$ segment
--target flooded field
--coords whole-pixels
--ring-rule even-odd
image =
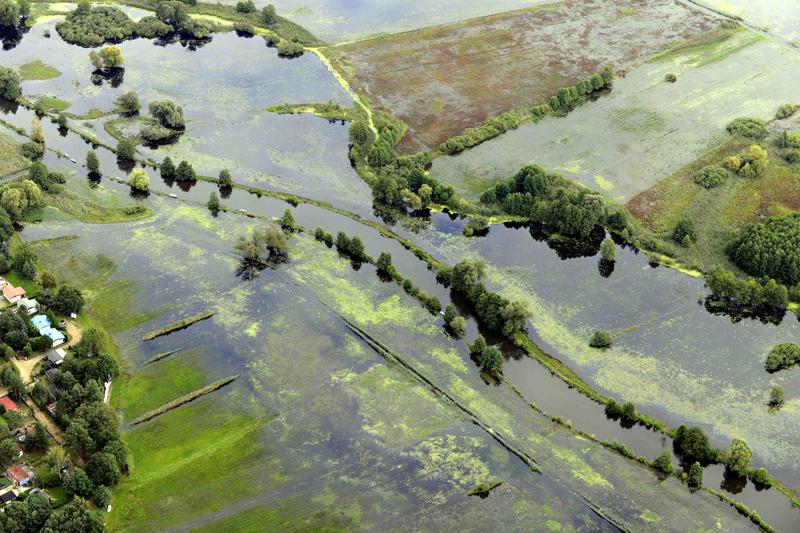
[[[800,57],[795,50],[741,30],[728,39],[707,46],[671,53],[647,63],[614,82],[614,87],[610,94],[577,109],[564,118],[548,117],[537,123],[530,123],[458,155],[440,157],[435,160],[431,174],[454,187],[467,198],[476,199],[497,181],[507,179],[523,166],[533,162],[578,181],[623,203],[721,142],[728,136],[723,129],[734,118],[746,115],[769,120],[781,104],[797,99],[790,80],[800,75]],[[676,73],[679,81],[670,84],[664,80],[666,73]],[[725,84],[734,78],[737,83]]]
[[[434,150],[445,140],[467,128],[477,126],[490,116],[518,107],[547,102],[562,86],[571,85],[598,72],[607,65],[620,70],[631,68],[673,43],[714,28],[719,24],[717,19],[672,1],[618,2],[594,0],[588,2],[565,2],[548,4],[530,9],[344,45],[333,49],[335,64],[348,75],[352,85],[376,104],[394,113],[410,127],[400,146],[401,151],[412,153],[421,150]]]
[[[635,249],[619,246],[613,269],[598,264],[599,243],[574,247],[529,224],[494,225],[483,238],[462,237],[465,218],[440,212],[390,228],[373,212],[370,188],[349,164],[347,126],[309,115],[277,115],[262,111],[267,105],[329,101],[351,106],[349,95],[314,54],[283,60],[260,39],[219,32],[204,46],[158,45],[144,39],[122,42],[126,68],[121,85],[92,85],[87,50],[61,42],[50,20],[34,26],[15,47],[2,52],[3,65],[22,66],[38,59],[59,68],[60,76],[23,82],[23,94],[33,100],[45,95],[67,103],[71,126],[113,147],[114,98],[134,89],[144,103],[168,97],[183,105],[188,127],[176,145],[137,148],[140,158],[190,160],[199,174],[212,177],[227,167],[238,186],[224,191],[211,181],[174,182],[150,167],[150,195],[133,194],[120,180],[136,165],[97,145],[101,180],[90,180],[83,164],[90,144],[44,118],[47,166],[66,175],[65,190],[95,209],[147,208],[148,217],[123,223],[93,224],[81,209],[53,201],[22,222],[18,237],[33,244],[41,262],[61,280],[80,286],[87,301],[85,314],[113,335],[123,375],[112,384],[111,403],[121,417],[122,436],[130,449],[132,470],[114,489],[112,511],[103,515],[111,531],[416,530],[680,531],[754,531],[758,526],[711,490],[753,509],[777,531],[792,531],[800,512],[779,490],[758,485],[717,465],[705,465],[703,489],[689,490],[678,476],[662,475],[648,464],[666,450],[676,467],[683,462],[668,434],[607,417],[600,405],[479,324],[462,297],[437,281],[435,273],[399,240],[405,239],[447,264],[482,256],[488,263],[486,286],[530,307],[529,335],[542,349],[571,368],[593,388],[673,426],[684,423],[703,427],[715,447],[727,450],[733,438],[745,439],[754,453],[752,462],[798,490],[798,368],[771,375],[763,370],[764,355],[773,344],[798,338],[800,323],[792,313],[775,324],[712,314],[701,304],[707,292],[702,281],[655,265]],[[732,75],[735,63],[783,64],[789,80],[795,59],[776,44],[743,31],[702,53],[693,48],[650,62],[617,81],[613,92],[567,116],[524,127],[455,158],[437,158],[431,173],[470,195],[529,161],[500,153],[490,169],[463,170],[505,142],[532,141],[514,148],[553,170],[564,172],[619,199],[648,184],[643,161],[673,165],[691,152],[667,158],[652,152],[659,138],[665,152],[678,145],[680,127],[691,132],[692,146],[714,140],[733,111],[733,93],[746,100],[736,114],[768,115],[789,92],[767,68],[754,69],[744,86],[718,94],[700,89],[712,79]],[[372,264],[354,262],[313,238],[315,227],[361,237],[368,255],[390,252],[396,269],[445,305],[452,302],[466,318],[464,339],[452,337],[439,313],[428,311],[398,283],[381,278]],[[288,235],[288,261],[268,267],[250,281],[237,274],[241,258],[234,249],[239,238],[289,210],[303,230]],[[662,13],[675,28],[668,38],[706,29],[706,15],[650,0],[640,11],[622,9],[629,30],[647,28],[653,13]],[[589,122],[615,125],[621,143],[601,158],[602,146],[578,162],[552,146],[553,132],[588,147]],[[501,379],[479,371],[468,346],[480,332],[501,345],[506,361]],[[34,111],[4,101],[0,120],[29,132]],[[144,415],[224,379],[226,385],[141,422]],[[587,346],[597,328],[612,332],[615,346],[602,352]],[[766,407],[770,385],[782,385],[788,399],[778,413]],[[147,340],[148,334],[203,312],[205,320]],[[380,12],[403,8],[390,4],[363,14],[380,32]],[[213,216],[205,206],[211,194],[220,194],[225,210]],[[281,191],[305,196],[297,206],[270,196]],[[297,7],[297,16],[318,17],[319,28],[331,27],[325,16]],[[26,138],[0,124],[9,146]],[[670,100],[686,107],[685,118],[666,111]],[[345,1],[325,7],[343,14],[356,7]],[[361,31],[356,17],[339,35]],[[679,73],[677,85],[660,82],[671,71]],[[751,99],[758,87],[771,95]],[[689,12],[694,23],[678,29]]]
[[[763,29],[783,38],[790,42],[797,44],[800,40],[800,5],[794,2],[766,2],[758,0],[696,0],[697,4],[702,5],[734,17],[740,18],[747,23]]]

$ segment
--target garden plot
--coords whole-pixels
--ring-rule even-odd
[[[358,92],[365,94],[372,103],[391,111],[409,125],[409,132],[399,145],[405,153],[437,148],[441,142],[469,127],[478,125],[489,116],[514,108],[548,100],[561,86],[572,85],[610,65],[616,69],[629,69],[674,43],[717,27],[718,19],[709,14],[667,0],[619,1],[602,0],[568,1],[507,13],[344,45],[333,49],[334,63]]]
[[[727,39],[660,56],[616,81],[610,94],[577,109],[564,118],[550,117],[536,124],[530,123],[456,156],[436,158],[431,172],[436,178],[453,186],[468,198],[475,199],[495,182],[509,177],[524,165],[535,162],[604,193],[617,201],[624,202],[725,140],[724,127],[734,118],[744,116],[771,118],[780,105],[798,99],[794,81],[800,76],[800,54],[794,49],[747,31],[738,31]],[[677,74],[677,82],[669,83],[664,80],[666,73]]]

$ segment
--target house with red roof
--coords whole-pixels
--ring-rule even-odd
[[[21,287],[15,287],[9,283],[4,286],[2,290],[4,298],[10,303],[13,304],[19,301],[27,296],[25,289]]]
[[[22,487],[29,485],[35,478],[35,474],[29,466],[22,464],[10,466],[6,471],[6,474],[13,482]]]
[[[14,401],[10,398],[11,397],[7,395],[0,398],[0,404],[4,407],[6,411],[20,411],[20,410]]]

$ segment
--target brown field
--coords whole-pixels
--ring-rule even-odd
[[[567,0],[562,2],[342,45],[331,49],[334,65],[346,76],[357,91],[367,97],[373,105],[389,110],[408,124],[410,130],[398,147],[405,153],[434,148],[451,136],[483,122],[487,117],[514,108],[547,100],[561,86],[574,83],[609,64],[619,71],[629,69],[673,44],[717,27],[719,20],[671,0]]]

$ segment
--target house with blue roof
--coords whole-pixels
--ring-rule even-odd
[[[52,326],[47,316],[42,314],[38,314],[31,318],[31,321],[35,328],[41,333],[42,330],[48,328]]]
[[[52,327],[48,327],[41,330],[40,333],[41,335],[46,336],[50,338],[52,342],[52,348],[63,344],[66,339],[62,333],[56,329]]]

